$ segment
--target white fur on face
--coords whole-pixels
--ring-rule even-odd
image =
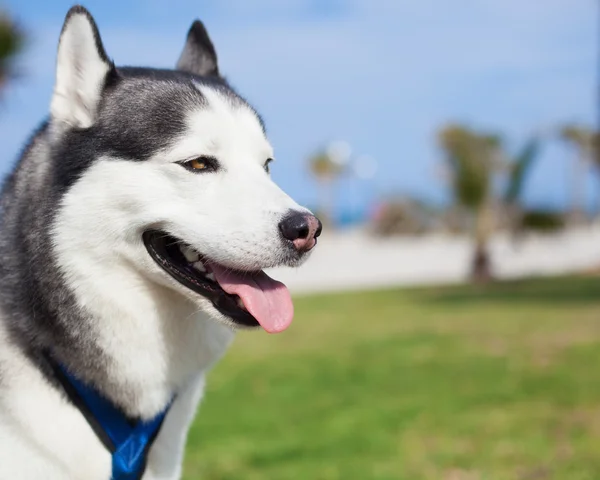
[[[155,206],[164,210],[167,205],[170,211],[163,213],[166,230],[189,243],[204,255],[229,267],[247,270],[256,270],[279,264],[286,253],[286,247],[281,240],[278,225],[284,215],[290,210],[306,211],[282,191],[271,179],[264,168],[265,162],[273,156],[273,150],[265,136],[256,115],[244,105],[232,105],[231,101],[214,90],[205,87],[200,88],[209,106],[191,113],[188,118],[188,130],[183,138],[169,151],[150,160],[148,168],[162,177],[169,177],[168,185],[161,181],[166,199]],[[189,172],[174,162],[196,158],[203,155],[215,157],[221,167],[217,172]]]
[[[145,278],[179,292],[220,320],[226,320],[208,300],[176,282],[151,259],[141,240],[142,233],[149,228],[161,229],[184,241],[209,258],[231,268],[256,270],[279,265],[289,247],[283,244],[279,231],[279,222],[290,209],[306,212],[276,185],[264,169],[264,163],[274,154],[253,111],[241,104],[233,105],[230,100],[214,90],[205,87],[201,90],[209,104],[189,114],[187,131],[174,146],[146,161],[138,162],[111,158],[97,161],[66,194],[56,233],[56,248],[64,252],[59,262],[63,267],[74,264],[81,271],[73,285],[89,292],[92,286],[81,287],[85,277],[89,277],[89,264],[103,262],[105,258],[127,261],[127,268],[133,268]],[[217,172],[191,172],[177,163],[208,155],[217,159],[221,167]],[[123,281],[123,276],[114,279],[114,286]],[[79,237],[79,232],[86,232],[85,237]]]

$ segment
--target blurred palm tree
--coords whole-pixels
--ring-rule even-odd
[[[452,193],[456,204],[470,213],[472,218],[472,227],[475,244],[475,251],[472,259],[471,272],[472,279],[477,282],[486,282],[492,278],[491,265],[488,248],[489,240],[493,231],[493,218],[492,187],[493,175],[502,166],[501,151],[501,139],[496,135],[477,133],[464,126],[456,124],[449,124],[439,132],[439,141],[445,153],[447,163],[451,171],[451,177]]]
[[[571,214],[574,219],[579,219],[584,216],[585,206],[585,185],[586,169],[593,165],[599,160],[596,156],[596,144],[598,140],[597,134],[593,129],[583,126],[571,124],[563,126],[560,130],[560,136],[574,151],[576,156],[571,185]]]
[[[333,221],[333,184],[345,171],[345,165],[336,160],[325,148],[309,157],[309,167],[319,186],[319,200],[318,215],[323,223],[331,225]]]
[[[8,80],[14,76],[14,59],[21,49],[23,45],[23,34],[14,21],[5,13],[0,12],[0,89],[4,88]]]

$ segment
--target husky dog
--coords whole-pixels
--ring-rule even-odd
[[[294,310],[288,289],[262,272],[263,268],[300,265],[316,243],[322,224],[306,209],[299,206],[272,182],[268,173],[273,156],[260,116],[221,78],[215,50],[201,22],[194,21],[175,70],[117,67],[108,58],[92,15],[78,5],[68,12],[59,40],[55,85],[48,117],[31,138],[15,168],[5,182],[1,198],[0,255],[0,479],[179,479],[187,431],[202,394],[205,374],[231,343],[236,328],[260,326],[272,334],[288,328]],[[144,431],[131,442],[120,439],[118,430],[139,427]],[[127,471],[127,455],[138,466]]]

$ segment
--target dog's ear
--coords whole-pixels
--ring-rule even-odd
[[[80,6],[74,6],[68,12],[60,35],[57,58],[55,83],[50,110],[52,119],[60,121],[75,127],[86,128],[92,125],[96,118],[97,109],[108,73],[114,71],[114,66],[105,53],[96,23],[90,13],[84,8]]]
[[[177,63],[177,69],[186,72],[201,76],[219,76],[218,62],[216,52],[212,42],[210,39],[206,29],[201,21],[195,20],[188,33],[184,49]]]

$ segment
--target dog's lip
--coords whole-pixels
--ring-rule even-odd
[[[188,266],[182,253],[180,252],[176,238],[160,230],[147,230],[141,235],[146,248],[151,257],[164,271],[181,284],[198,294],[210,300],[217,310],[238,325],[248,327],[256,327],[260,324],[252,314],[238,305],[239,296],[226,293],[218,283],[209,281],[206,277]],[[204,259],[205,265],[210,265],[210,262]]]

